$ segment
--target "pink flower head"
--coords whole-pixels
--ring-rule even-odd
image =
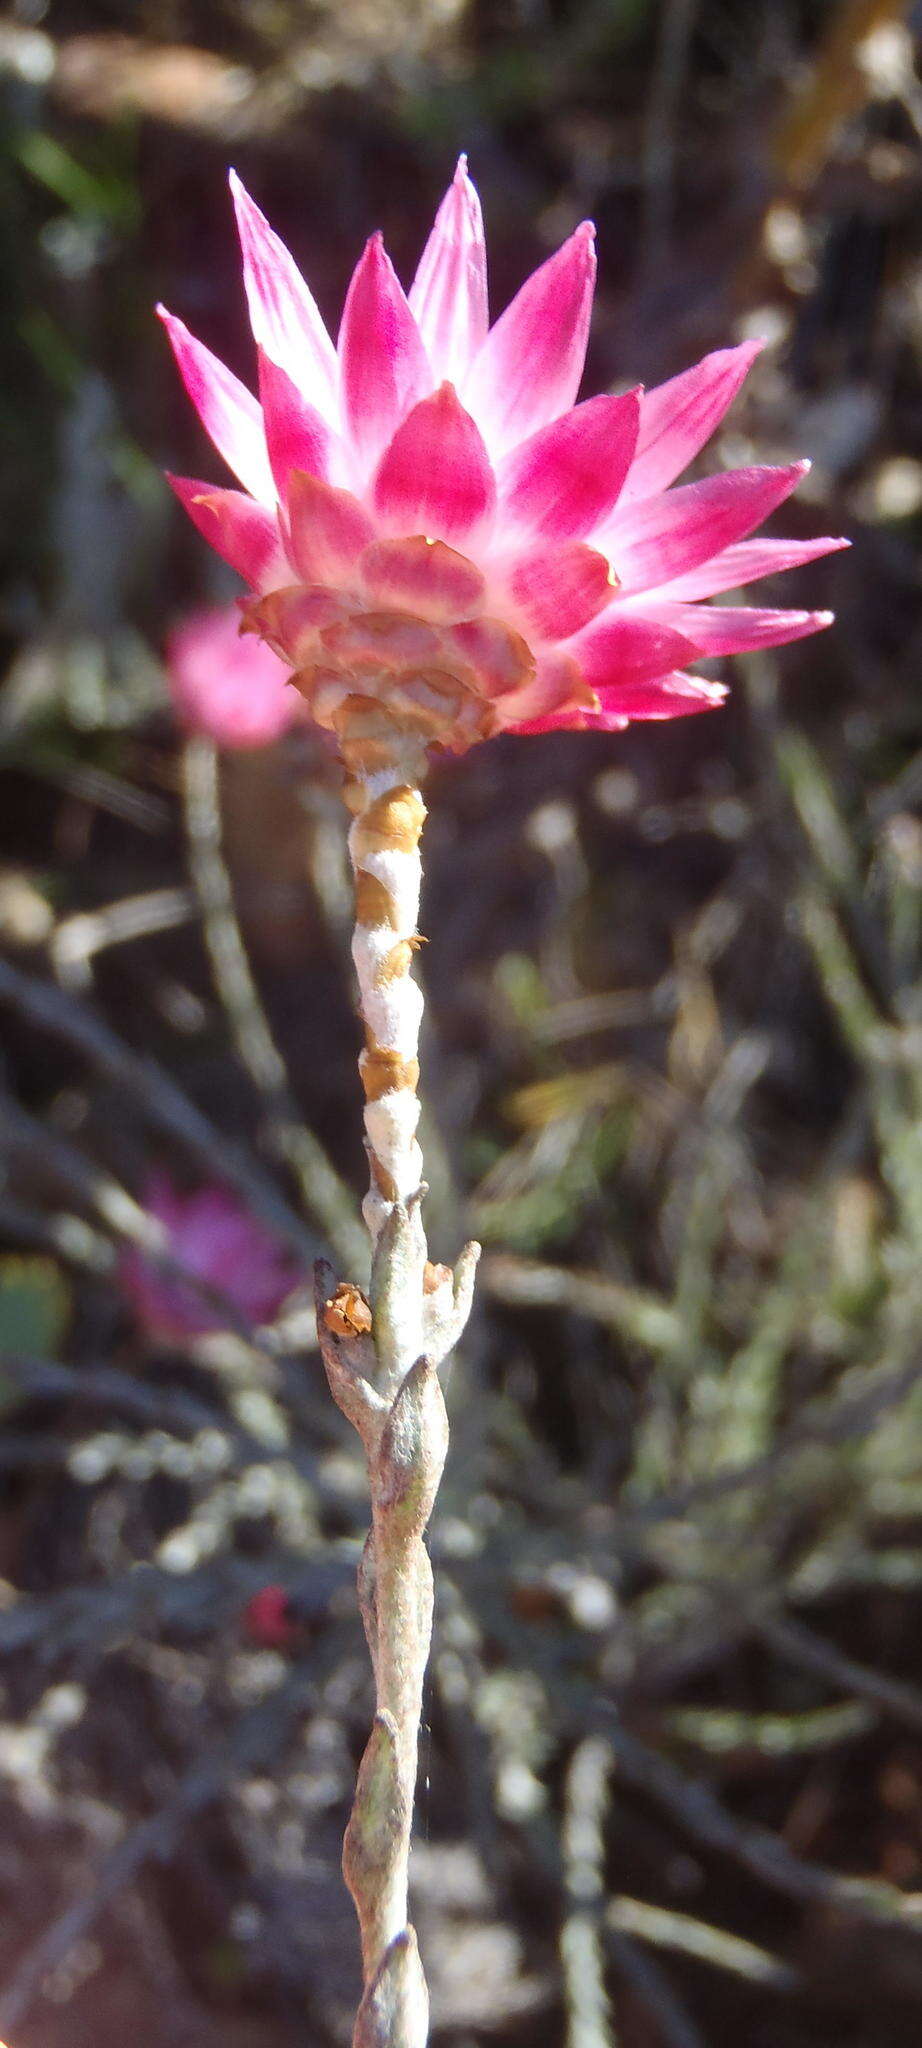
[[[793,640],[829,624],[829,613],[707,606],[700,600],[846,545],[831,537],[802,543],[747,538],[794,489],[808,466],[748,467],[670,489],[722,420],[760,344],[720,350],[659,388],[575,402],[583,369],[595,276],[593,228],[586,222],[532,275],[494,326],[488,325],[485,248],[479,200],[461,159],[406,297],[377,234],[368,244],[350,283],[336,349],[293,260],[232,173],[251,322],[259,354],[259,401],[170,315],[162,313],[186,387],[214,444],[240,480],[242,492],[174,477],[174,489],[202,533],[250,584],[244,621],[286,660],[314,719],[347,742],[398,727],[459,751],[492,733],[567,727],[618,729],[635,719],[662,719],[709,708],[723,700],[724,687],[686,673],[690,661]]]
[[[169,1255],[191,1273],[220,1293],[254,1324],[271,1321],[300,1278],[290,1254],[267,1229],[247,1212],[233,1192],[214,1185],[188,1193],[179,1192],[164,1173],[152,1173],[143,1193],[143,1206],[167,1233]],[[120,1262],[120,1278],[140,1324],[151,1337],[168,1340],[199,1335],[224,1326],[219,1308],[213,1308],[194,1289],[158,1270],[137,1246],[125,1251]]]
[[[251,637],[241,638],[239,613],[233,605],[196,612],[175,628],[166,641],[166,671],[172,699],[181,724],[190,732],[206,735],[223,747],[239,749],[263,746],[279,737],[303,712],[303,705],[289,686],[290,671],[268,646]]]

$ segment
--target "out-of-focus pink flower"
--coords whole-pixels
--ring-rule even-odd
[[[531,276],[492,329],[488,327],[485,248],[479,200],[461,159],[406,297],[377,234],[369,242],[351,280],[336,349],[291,257],[232,173],[250,316],[259,355],[258,401],[178,320],[162,312],[186,387],[215,446],[243,485],[242,492],[174,477],[174,489],[202,533],[251,585],[244,620],[287,660],[314,719],[342,736],[354,719],[390,721],[457,750],[500,730],[531,731],[563,726],[617,729],[634,719],[665,719],[720,703],[724,688],[686,672],[695,659],[795,640],[829,623],[830,613],[704,605],[701,600],[846,545],[831,537],[801,543],[747,538],[796,487],[808,464],[743,468],[670,489],[720,423],[761,344],[751,342],[719,351],[657,388],[575,402],[583,369],[595,275],[593,228],[586,222]]]
[[[288,1594],[281,1585],[271,1584],[263,1588],[249,1599],[243,1613],[244,1628],[251,1641],[265,1648],[284,1649],[289,1647],[298,1639],[299,1623],[293,1612]]]
[[[187,730],[208,736],[220,746],[239,749],[263,746],[276,739],[304,714],[304,705],[290,685],[290,670],[266,644],[250,636],[241,638],[239,612],[234,605],[198,611],[175,628],[166,642],[166,670],[171,696],[180,722]]]
[[[169,1254],[182,1266],[219,1292],[254,1324],[270,1322],[301,1277],[287,1248],[247,1212],[233,1193],[216,1185],[185,1193],[178,1190],[163,1172],[152,1173],[142,1195],[143,1207],[166,1231]],[[121,1255],[120,1278],[141,1326],[152,1337],[168,1340],[199,1335],[224,1326],[218,1306],[212,1308],[196,1290],[158,1270],[138,1247],[130,1247]]]

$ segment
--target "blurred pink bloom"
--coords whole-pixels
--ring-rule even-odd
[[[243,1613],[244,1628],[251,1641],[264,1648],[286,1649],[296,1642],[301,1631],[285,1589],[276,1583],[265,1586],[249,1599]]]
[[[301,1277],[287,1248],[247,1212],[233,1193],[219,1186],[208,1186],[186,1194],[176,1189],[164,1172],[151,1174],[141,1197],[144,1208],[166,1229],[170,1255],[201,1280],[222,1293],[248,1319],[256,1324],[270,1322]],[[155,1268],[142,1251],[132,1246],[121,1255],[120,1277],[141,1327],[154,1338],[173,1339],[198,1335],[225,1326],[218,1306],[212,1309],[196,1291]]]
[[[457,750],[500,730],[531,731],[562,726],[619,729],[632,719],[667,719],[720,703],[724,687],[687,674],[689,661],[794,640],[830,623],[830,613],[703,605],[702,600],[846,545],[831,537],[801,543],[747,538],[796,487],[808,464],[743,468],[670,489],[720,423],[761,344],[750,342],[717,352],[656,389],[575,402],[583,369],[595,276],[593,228],[586,222],[531,276],[492,329],[488,326],[485,247],[479,201],[462,157],[406,297],[377,234],[369,242],[350,283],[336,349],[290,255],[232,173],[251,322],[259,354],[259,401],[178,320],[162,312],[186,387],[215,446],[243,485],[243,492],[174,477],[174,489],[202,533],[252,587],[244,620],[287,660],[315,721],[340,733],[359,705]]]
[[[239,611],[232,605],[196,612],[174,629],[166,644],[166,671],[171,694],[180,723],[189,731],[208,736],[220,746],[232,748],[259,747],[271,742],[305,714],[303,704],[290,685],[290,670],[267,646],[251,637],[241,638]]]

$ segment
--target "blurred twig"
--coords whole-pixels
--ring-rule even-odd
[[[819,1902],[867,1925],[897,1927],[922,1938],[922,1895],[905,1895],[885,1880],[846,1877],[794,1854],[783,1840],[763,1827],[737,1820],[703,1782],[690,1779],[620,1727],[611,1733],[618,1769],[625,1779],[671,1810],[685,1830],[705,1846],[724,1854],[771,1888],[801,1901]]]
[[[316,1240],[244,1150],[229,1142],[149,1056],[137,1055],[84,1004],[50,984],[25,973],[5,959],[0,959],[0,1001],[10,1006],[30,1024],[65,1040],[103,1073],[158,1128],[183,1145],[209,1180],[217,1173],[242,1194],[253,1210],[299,1251],[306,1260],[313,1260],[319,1248]]]
[[[531,1308],[560,1307],[599,1323],[633,1343],[661,1355],[670,1355],[682,1341],[681,1323],[670,1305],[649,1291],[623,1283],[605,1274],[551,1265],[511,1254],[488,1253],[481,1262],[479,1278],[481,1287],[496,1300]]]
[[[796,1713],[751,1713],[738,1710],[704,1707],[679,1707],[667,1710],[661,1718],[666,1733],[716,1756],[755,1754],[777,1758],[822,1751],[866,1735],[875,1724],[877,1716],[860,1701],[847,1701]],[[753,1632],[763,1633],[756,1621]]]
[[[278,1157],[295,1173],[304,1203],[320,1224],[336,1257],[346,1271],[363,1273],[368,1263],[367,1236],[359,1220],[354,1196],[332,1166],[320,1142],[296,1111],[284,1062],[277,1048],[249,964],[233,900],[233,891],[221,844],[218,754],[212,742],[199,736],[187,741],[183,753],[183,792],[192,879],[202,911],[204,932],[217,989],[224,1005],[238,1055],[265,1099],[268,1115],[267,1136]]]
[[[606,1929],[693,1957],[758,1985],[784,1991],[794,1990],[800,1982],[799,1973],[762,1948],[692,1916],[630,1897],[616,1896],[609,1901],[605,1914]]]
[[[784,1657],[873,1704],[917,1733],[922,1733],[922,1692],[905,1683],[878,1673],[839,1651],[801,1623],[776,1614],[760,1614],[754,1620],[754,1631]]]
[[[584,1738],[573,1753],[566,1776],[561,1842],[568,1908],[560,1936],[560,1951],[567,2015],[567,2048],[614,2048],[615,2036],[604,1977],[604,1960],[600,1938],[604,1894],[605,1822],[613,1758],[610,1744],[601,1736]]]
[[[13,1240],[53,1251],[58,1258],[86,1272],[112,1275],[117,1262],[117,1251],[111,1241],[82,1217],[65,1211],[47,1214],[11,1198],[5,1192],[0,1202],[0,1232]]]
[[[606,1942],[622,1975],[634,1989],[658,2027],[663,2048],[707,2048],[704,2038],[693,2022],[657,1961],[636,1944],[645,1937],[640,1929],[628,1933],[608,1921],[606,1928]]]
[[[107,1429],[111,1430],[111,1417],[120,1414],[178,1442],[207,1433],[234,1452],[232,1473],[244,1472],[248,1466],[289,1465],[320,1500],[335,1507],[340,1515],[349,1511],[354,1499],[353,1489],[326,1474],[315,1453],[304,1443],[273,1445],[245,1428],[237,1418],[174,1384],[154,1387],[111,1366],[85,1366],[75,1369],[48,1361],[0,1351],[0,1383],[16,1382],[25,1401],[61,1401],[69,1407],[99,1407],[107,1419]],[[69,1463],[79,1446],[62,1432],[46,1437],[15,1436],[8,1430],[0,1435],[0,1457],[5,1469],[14,1470],[20,1465]],[[125,1463],[131,1464],[130,1448]],[[4,1391],[9,1402],[9,1384]]]
[[[100,909],[75,914],[56,924],[49,946],[52,963],[61,982],[70,989],[86,989],[92,986],[91,963],[94,955],[106,948],[188,923],[195,917],[195,904],[190,892],[183,888],[164,888],[121,899]]]

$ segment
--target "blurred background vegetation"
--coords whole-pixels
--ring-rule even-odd
[[[732,704],[721,715],[623,734],[496,742],[433,773],[424,910],[430,1239],[445,1257],[472,1231],[486,1244],[478,1316],[448,1382],[455,1440],[432,1536],[439,1589],[414,1890],[440,2048],[889,2048],[918,2041],[922,1990],[922,1155],[920,537],[922,518],[922,99],[913,40],[920,9],[857,0],[22,0],[0,18],[0,472],[2,1180],[0,1184],[0,2034],[16,2048],[219,2048],[344,2044],[357,1988],[356,1940],[337,1860],[371,1689],[351,1583],[365,1520],[363,1472],[322,1386],[304,1292],[271,1329],[233,1328],[172,1349],[140,1333],[119,1284],[119,1247],[151,1239],[140,1199],[152,1166],[189,1188],[220,1179],[283,1236],[305,1271],[324,1248],[352,1263],[362,1173],[342,816],[335,763],[309,734],[222,761],[176,734],[162,674],[163,637],[184,611],[233,587],[173,506],[160,467],[201,472],[205,456],[150,307],[161,296],[245,377],[252,374],[224,168],[232,160],[301,261],[333,326],[361,242],[379,224],[406,278],[461,147],[485,200],[495,308],[584,214],[599,223],[600,284],[586,389],[655,382],[732,338],[772,339],[710,461],[814,459],[784,531],[850,533],[854,548],[787,579],[781,602],[835,607],[828,636],[731,664]],[[289,1596],[277,1627],[249,1602],[269,1585]]]

